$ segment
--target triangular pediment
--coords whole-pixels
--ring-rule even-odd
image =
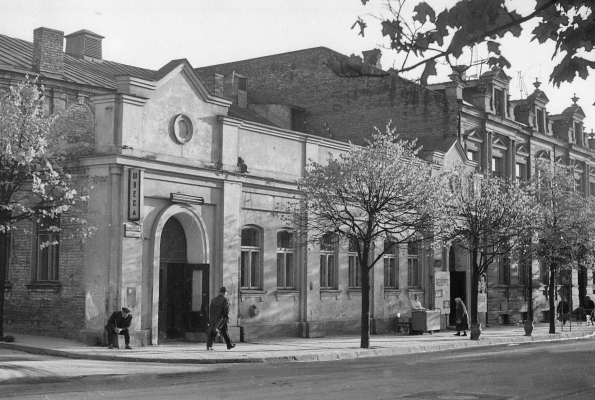
[[[549,99],[546,95],[544,91],[536,89],[532,94],[531,94],[526,98],[529,99],[537,101],[545,104],[549,103]]]
[[[589,171],[590,175],[595,175],[595,167],[591,166],[589,166]]]
[[[516,150],[517,154],[524,155],[528,155],[529,153],[527,145],[523,143],[516,145]]]
[[[550,160],[550,155],[548,151],[546,150],[539,150],[538,152],[537,150],[535,157],[538,159]]]
[[[571,163],[573,169],[577,170],[584,171],[584,164],[581,162],[576,160],[572,160]]]
[[[555,159],[555,163],[559,165],[562,165],[567,166],[567,165],[566,161],[565,161],[563,156],[557,156]]]
[[[502,148],[506,148],[508,147],[506,143],[503,139],[499,137],[495,137],[492,142],[493,144],[493,146],[501,147]]]
[[[473,128],[466,131],[465,130],[464,136],[466,140],[470,140],[473,141],[483,143],[484,140],[480,132],[477,128]]]
[[[186,59],[180,59],[171,61],[160,69],[154,74],[154,78],[156,86],[159,87],[173,77],[173,76],[181,74],[188,78],[188,80],[194,88],[201,96],[205,102],[227,107],[231,105],[233,101],[213,95],[197,73]]]

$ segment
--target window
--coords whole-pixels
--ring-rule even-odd
[[[496,89],[494,91],[494,99],[495,111],[497,115],[504,117],[505,115],[505,108],[504,93],[502,90]]]
[[[467,154],[468,159],[474,161],[479,162],[479,152],[475,150],[469,150],[468,149]]]
[[[295,289],[296,285],[295,284],[294,249],[294,235],[292,231],[288,230],[281,230],[277,232],[277,287],[281,289]]]
[[[526,164],[517,162],[516,165],[516,178],[517,180],[522,182],[527,180],[527,171]]]
[[[241,236],[241,289],[261,289],[261,231],[255,227],[246,227],[242,229]]]
[[[493,176],[495,176],[503,178],[504,176],[504,161],[502,158],[496,157],[492,157],[492,168]]]
[[[59,219],[50,219],[48,218],[41,221],[37,224],[36,241],[35,251],[36,253],[36,281],[59,281],[59,230],[60,223]]]
[[[349,288],[361,288],[361,266],[359,260],[357,249],[357,243],[350,241],[349,246],[348,260],[349,266]]]
[[[544,122],[545,124],[544,114],[542,109],[541,108],[537,108],[536,112],[537,116],[537,124],[538,132],[543,133],[545,133]]]
[[[4,235],[0,233],[0,263],[3,263],[5,274],[5,279],[7,283],[9,280],[9,273],[11,253],[11,231],[7,231]]]
[[[320,285],[321,289],[338,289],[337,280],[336,251],[336,236],[332,234],[327,234],[322,237],[320,248]]]
[[[583,139],[582,124],[575,122],[574,125],[575,140],[578,145],[583,146],[586,144],[584,142],[583,144]]]
[[[408,253],[407,257],[408,263],[408,287],[420,287],[420,277],[419,252],[419,242],[408,242]]]
[[[509,285],[510,283],[510,260],[507,256],[503,258],[499,258],[497,261],[498,265],[498,280],[499,284]]]
[[[385,289],[399,289],[399,280],[398,267],[396,253],[398,249],[398,246],[389,240],[385,240],[384,243],[384,285]]]
[[[595,184],[594,182],[590,182],[589,187],[590,185],[590,194],[591,196],[595,196]]]

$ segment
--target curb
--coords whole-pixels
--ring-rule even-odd
[[[595,337],[595,332],[561,332],[553,334],[544,334],[532,336],[509,337],[481,339],[475,341],[467,340],[441,344],[417,345],[406,347],[371,349],[343,350],[332,352],[324,352],[319,354],[261,357],[210,359],[154,358],[138,356],[118,355],[84,354],[68,351],[42,348],[11,343],[0,343],[0,348],[2,348],[36,354],[75,359],[80,359],[104,361],[131,362],[158,363],[191,364],[219,364],[242,363],[276,363],[333,361],[372,357],[413,354],[470,348],[494,346],[508,344],[516,344],[586,339]]]

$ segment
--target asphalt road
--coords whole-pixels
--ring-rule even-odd
[[[107,398],[130,399],[319,399],[445,399],[458,400],[486,399],[493,400],[514,398],[525,399],[595,399],[595,340],[589,339],[451,351],[402,356],[380,357],[328,362],[273,364],[199,365],[120,363],[64,359],[0,350],[0,397],[24,399],[97,399]]]

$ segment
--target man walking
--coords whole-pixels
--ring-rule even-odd
[[[127,307],[123,307],[121,311],[116,311],[112,313],[105,328],[107,332],[108,336],[108,348],[113,350],[116,339],[118,334],[124,336],[125,342],[125,349],[132,349],[130,345],[130,337],[128,328],[130,327],[131,323],[132,316],[129,309]]]
[[[229,316],[229,310],[230,304],[228,299],[226,298],[227,292],[225,287],[221,287],[218,296],[212,299],[210,306],[209,328],[207,330],[207,350],[213,350],[213,343],[218,333],[222,336],[227,346],[227,349],[231,349],[235,347],[235,344],[231,342],[227,331],[228,327],[227,324]]]

